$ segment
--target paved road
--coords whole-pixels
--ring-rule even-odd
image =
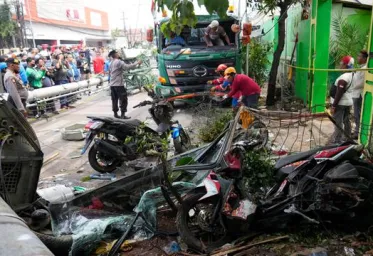
[[[85,98],[76,104],[76,108],[66,111],[47,120],[41,120],[34,123],[32,125],[39,139],[44,155],[44,160],[45,164],[42,169],[39,187],[45,187],[57,184],[74,185],[82,185],[86,187],[95,187],[103,182],[99,181],[80,182],[81,178],[96,172],[89,166],[87,154],[80,156],[80,151],[84,144],[84,141],[66,141],[61,138],[61,129],[74,124],[84,124],[88,122],[87,116],[91,115],[100,116],[112,116],[111,107],[111,101],[107,92],[102,92]],[[141,101],[149,98],[145,93],[140,93],[129,97],[128,115],[134,118],[144,121],[149,116],[147,107],[133,109],[132,107]],[[180,121],[187,128],[190,124],[192,119],[190,114],[186,114],[182,109],[176,113],[174,118]],[[122,172],[117,172],[118,177],[126,174]],[[149,120],[149,125],[154,125],[153,120]]]

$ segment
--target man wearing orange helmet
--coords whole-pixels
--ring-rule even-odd
[[[225,70],[225,79],[231,83],[231,90],[228,95],[226,95],[222,98],[229,98],[233,96],[238,92],[241,92],[242,96],[242,102],[245,106],[253,108],[257,108],[258,104],[259,97],[261,92],[261,88],[255,81],[246,75],[242,74],[237,74],[235,68],[231,67]]]
[[[219,74],[220,77],[214,80],[211,80],[207,82],[207,84],[212,85],[218,85],[218,86],[223,84],[224,80],[224,73],[225,71],[228,67],[224,64],[220,64],[215,71],[215,72]],[[215,89],[219,89],[221,88],[217,88]],[[214,86],[213,88],[215,88]]]
[[[208,81],[208,85],[209,84],[217,85],[213,87],[212,86],[211,91],[219,90],[220,91],[224,91],[228,89],[229,86],[230,88],[231,83],[230,83],[224,79],[224,73],[225,71],[228,67],[224,64],[220,64],[217,69],[216,72],[219,73],[220,77],[219,78],[212,81]],[[241,97],[241,93],[239,92],[236,93],[236,94],[232,96],[232,107],[235,108],[238,106],[238,102],[240,97]]]

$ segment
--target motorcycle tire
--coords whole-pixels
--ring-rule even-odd
[[[180,132],[180,136],[174,139],[173,141],[176,153],[179,154],[186,152],[190,147],[191,141],[189,136],[185,130],[183,129],[181,129]]]
[[[88,155],[88,159],[90,164],[92,168],[98,172],[103,173],[110,173],[117,169],[118,165],[119,167],[122,161],[117,159],[114,159],[110,165],[105,166],[99,165],[97,157],[98,151],[95,145],[93,145],[90,149]]]
[[[227,241],[226,236],[219,240],[215,242],[211,243],[206,247],[206,245],[192,233],[188,226],[189,211],[198,203],[200,198],[206,194],[206,192],[198,192],[193,194],[187,195],[183,200],[183,204],[179,206],[176,221],[176,225],[180,236],[182,240],[188,247],[190,249],[194,251],[199,252],[205,253],[224,245]]]

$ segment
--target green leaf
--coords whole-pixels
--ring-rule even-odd
[[[186,165],[193,164],[195,163],[194,159],[191,157],[186,157],[182,158],[177,161],[175,166],[182,166]]]
[[[198,0],[198,4],[200,7],[204,5],[204,0]]]
[[[180,1],[178,0],[163,0],[164,4],[165,5],[166,5],[169,10],[172,10],[173,9],[173,5],[178,3]]]

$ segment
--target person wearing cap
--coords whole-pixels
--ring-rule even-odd
[[[133,69],[142,64],[141,59],[133,64],[127,64],[122,61],[117,51],[114,50],[109,53],[109,57],[111,57],[112,61],[109,68],[109,74],[110,80],[109,84],[111,89],[112,109],[115,118],[119,118],[118,113],[119,110],[118,105],[118,101],[119,99],[121,114],[120,118],[125,119],[130,119],[130,117],[127,117],[125,114],[127,111],[128,100],[127,95],[126,85],[124,80],[123,73],[126,70]]]
[[[360,71],[356,72],[355,77],[353,83],[353,92],[352,90],[353,106],[354,112],[355,130],[353,135],[353,139],[358,139],[358,137],[360,129],[360,121],[361,111],[362,101],[362,97],[365,81],[365,71]],[[359,64],[360,68],[367,68],[367,64],[368,54],[366,50],[361,50],[357,58],[357,63]]]
[[[208,47],[217,46],[223,46],[225,45],[222,39],[223,37],[228,45],[232,45],[228,36],[225,31],[223,27],[218,24],[220,23],[216,20],[213,20],[210,25],[206,28],[205,32],[205,36],[204,36],[206,43]]]
[[[7,71],[4,77],[4,86],[7,93],[9,93],[10,98],[10,102],[22,113],[25,118],[27,117],[26,105],[26,101],[28,97],[28,92],[22,81],[18,76],[20,68],[20,63],[17,59],[11,58],[6,59],[7,65]]]
[[[336,124],[334,127],[334,132],[329,142],[330,143],[341,143],[342,141],[343,133],[340,128],[342,128],[346,134],[350,135],[351,133],[350,111],[353,104],[352,96],[353,86],[353,82],[355,74],[354,72],[346,72],[337,78],[334,84],[331,88],[329,93],[331,106],[331,112]],[[340,65],[340,69],[352,69],[354,66],[354,59],[350,56],[346,56],[341,59]]]
[[[260,86],[252,79],[246,75],[242,74],[237,74],[235,68],[230,67],[225,70],[225,78],[231,85],[231,91],[226,95],[222,98],[230,98],[239,92],[241,93],[242,97],[242,103],[247,107],[254,108],[258,108],[258,102],[261,91]]]

